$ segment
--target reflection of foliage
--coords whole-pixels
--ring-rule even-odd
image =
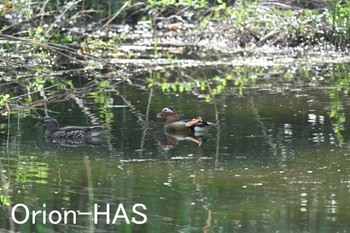
[[[97,91],[91,92],[90,91],[90,95],[98,105],[100,110],[100,116],[98,116],[106,122],[106,123],[110,123],[112,120],[114,116],[113,112],[110,109],[110,102],[111,98],[110,93],[110,86],[109,81],[103,81],[97,83],[97,87],[98,87]]]
[[[0,195],[0,203],[1,201],[2,205],[7,206],[11,205],[10,204],[8,200],[5,196]]]
[[[48,172],[48,168],[46,163],[36,162],[32,161],[34,162],[26,163],[25,166],[19,165],[20,169],[17,170],[16,177],[16,182],[25,183],[32,183],[47,184]]]
[[[344,123],[346,122],[346,118],[343,110],[342,103],[340,98],[342,94],[348,94],[350,86],[350,71],[347,69],[345,64],[341,64],[334,66],[330,74],[330,78],[334,83],[333,87],[329,94],[331,101],[331,108],[330,117],[333,121],[332,123],[334,131],[340,144],[344,143],[342,132],[340,132],[344,130]]]
[[[186,74],[182,72],[181,76],[176,77],[175,81],[171,80],[174,76],[166,73],[159,73],[153,78],[147,79],[149,88],[155,86],[157,86],[164,92],[176,93],[191,92],[197,95],[202,96],[208,101],[210,101],[213,95],[221,94],[224,90],[229,90],[237,87],[239,96],[243,95],[244,88],[254,84],[260,84],[273,81],[258,77],[271,77],[271,70],[267,69],[264,67],[254,67],[238,66],[231,69],[226,69],[223,74],[214,74],[210,77],[210,72],[196,73],[196,71],[190,70]],[[283,71],[287,68],[281,67],[282,68],[274,67],[280,73],[288,73],[284,81],[282,75],[281,82],[291,82],[295,81],[291,73],[287,71]]]
[[[333,120],[333,121],[332,125],[335,133],[340,144],[343,144],[344,142],[342,134],[342,132],[340,132],[344,130],[343,124],[345,123],[346,119],[344,113],[341,112],[341,105],[339,99],[335,98],[333,100],[331,96],[332,102],[330,116]]]
[[[158,86],[164,92],[182,93],[185,92],[194,92],[198,95],[203,95],[207,101],[211,101],[211,95],[220,94],[226,87],[227,89],[228,82],[234,80],[234,84],[242,89],[247,82],[244,78],[238,75],[245,69],[240,67],[235,70],[231,72],[226,73],[223,75],[215,75],[212,77],[201,77],[199,78],[195,77],[191,74],[187,75],[184,77],[177,77],[175,81],[171,81],[164,77],[162,74],[156,75],[156,78],[148,78],[148,87]]]
[[[9,112],[8,105],[8,100],[10,96],[9,94],[3,94],[5,95],[0,95],[0,103],[1,115],[6,116],[8,115],[8,110]],[[6,110],[4,110],[2,109],[6,108]]]

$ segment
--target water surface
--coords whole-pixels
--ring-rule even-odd
[[[250,85],[240,96],[237,88],[227,88],[210,102],[190,92],[178,93],[162,92],[161,88],[153,87],[148,89],[124,83],[110,90],[108,102],[97,95],[87,95],[82,103],[72,98],[47,104],[45,108],[37,110],[38,114],[45,115],[45,109],[63,125],[106,124],[110,132],[97,143],[81,145],[77,142],[52,143],[44,139],[44,127],[34,127],[40,116],[24,112],[12,117],[7,127],[7,120],[1,122],[1,195],[4,204],[0,209],[0,231],[33,232],[294,232],[344,232],[350,229],[349,219],[350,215],[350,170],[348,125],[346,121],[339,124],[344,128],[338,134],[335,130],[337,118],[329,117],[336,104],[340,105],[337,113],[347,118],[349,103],[346,95],[332,96],[332,86],[302,86],[298,84]],[[177,141],[164,135],[162,130],[164,119],[156,119],[156,115],[164,106],[175,105],[178,113],[185,118],[201,117],[215,124],[205,137],[200,137],[201,145],[189,140]],[[102,212],[110,208],[110,220],[102,213],[94,220],[93,216],[85,215],[77,216],[75,223],[72,217],[58,222],[59,215],[69,210],[93,213],[96,206]],[[28,221],[18,224],[10,218],[13,207],[20,202],[29,208]],[[20,221],[26,218],[25,208],[16,208],[16,220]],[[55,210],[50,218],[58,224],[48,224],[50,213]],[[40,211],[32,221],[33,211]],[[118,221],[112,223],[117,212]]]

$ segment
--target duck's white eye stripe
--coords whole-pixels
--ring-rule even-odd
[[[172,110],[168,108],[164,108],[163,111],[164,112],[174,112]]]

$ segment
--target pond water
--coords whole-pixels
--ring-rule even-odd
[[[349,116],[350,102],[346,95],[338,95],[335,99],[333,86],[327,85],[273,84],[251,85],[245,88],[241,96],[236,88],[228,88],[209,101],[190,92],[178,94],[164,91],[157,87],[146,88],[124,82],[111,90],[106,101],[97,92],[81,98],[73,91],[68,98],[61,98],[57,93],[57,101],[52,101],[33,112],[19,111],[18,115],[1,122],[1,150],[0,154],[1,190],[0,232],[29,232],[233,232],[347,232],[350,228],[350,177],[349,124],[340,118]],[[45,111],[60,122],[60,126],[73,125],[106,124],[110,131],[98,141],[83,144],[75,141],[53,142],[44,139],[45,128],[35,126],[39,119],[38,114],[45,115]],[[208,134],[194,139],[182,137],[180,141],[163,133],[164,119],[159,119],[155,116],[166,106],[175,106],[179,114],[185,118],[201,117],[214,124]],[[345,130],[335,130],[340,124]],[[336,113],[335,117],[330,118],[331,112]]]

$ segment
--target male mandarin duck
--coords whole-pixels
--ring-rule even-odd
[[[198,117],[191,120],[182,120],[176,112],[174,107],[166,107],[162,109],[162,110],[157,116],[158,118],[163,117],[167,119],[164,127],[164,131],[167,133],[174,134],[181,134],[194,135],[197,133],[203,133],[207,132],[210,127],[213,124],[203,121],[201,117]]]
[[[36,126],[41,125],[45,125],[47,126],[47,130],[45,132],[45,137],[52,138],[73,139],[78,139],[95,137],[101,134],[101,133],[106,129],[100,126],[68,126],[60,128],[58,123],[57,120],[51,117],[48,116],[43,118],[36,124]]]

